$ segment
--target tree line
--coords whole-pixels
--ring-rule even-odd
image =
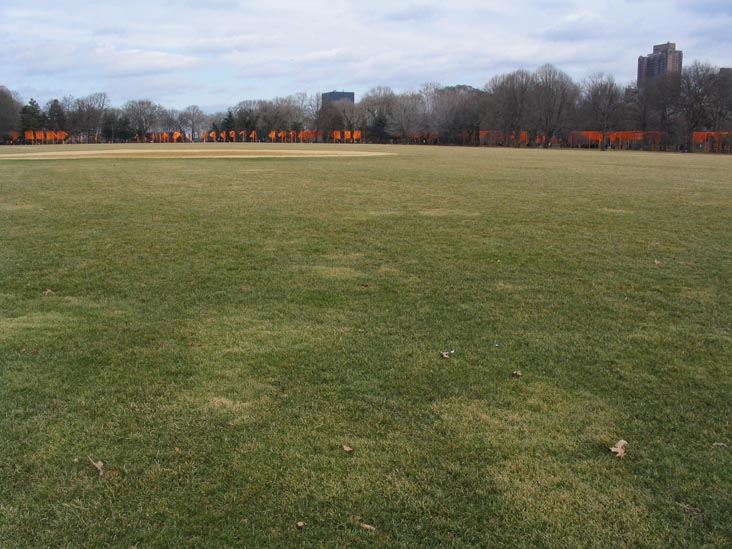
[[[267,100],[244,100],[221,113],[207,114],[194,104],[181,110],[169,109],[148,99],[132,100],[119,107],[112,106],[106,93],[95,93],[83,98],[66,97],[51,100],[42,107],[32,98],[26,104],[6,87],[0,85],[0,139],[6,140],[27,130],[61,131],[109,142],[135,142],[154,132],[179,132],[195,140],[210,131],[265,136],[273,131],[301,132],[306,129],[324,141],[338,131],[362,131],[364,141],[378,143],[478,144],[487,130],[500,132],[497,144],[508,146],[565,144],[574,130],[590,130],[605,135],[618,130],[654,131],[663,134],[663,148],[670,150],[692,150],[694,131],[732,132],[732,75],[707,63],[695,62],[680,73],[655,78],[639,89],[636,85],[620,86],[612,75],[597,73],[577,83],[566,73],[549,64],[532,71],[518,70],[493,77],[482,89],[464,85],[445,86],[433,83],[423,85],[417,90],[398,93],[387,87],[374,87],[356,103],[345,101],[323,104],[321,94],[310,95],[303,93]],[[601,139],[598,146],[606,147],[606,139]]]

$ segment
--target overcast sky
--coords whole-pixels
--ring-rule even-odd
[[[357,99],[374,86],[388,86],[399,92],[417,88],[425,82],[482,87],[494,76],[520,68],[531,69],[550,62],[579,81],[594,72],[612,73],[620,83],[634,82],[638,55],[650,53],[653,44],[674,41],[683,52],[685,65],[697,59],[719,66],[732,66],[732,0],[541,0],[423,0],[419,1],[281,0],[128,0],[124,1],[0,0],[0,84],[18,92],[25,102],[32,96],[42,104],[54,97],[86,95],[105,90],[116,107],[131,99],[149,99],[177,109],[194,103],[209,111],[223,109],[245,99],[265,99],[301,92],[312,93],[336,90],[356,91]]]

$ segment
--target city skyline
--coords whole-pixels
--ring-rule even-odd
[[[25,101],[32,97],[41,102],[66,95],[81,96],[104,90],[115,105],[131,99],[148,98],[175,109],[197,103],[209,112],[231,106],[244,99],[266,99],[302,92],[313,94],[334,90],[353,90],[358,98],[374,86],[389,86],[399,93],[432,81],[445,85],[463,84],[481,88],[494,76],[518,69],[532,70],[549,62],[579,81],[597,72],[612,74],[621,85],[635,82],[638,56],[647,53],[652,45],[674,41],[684,53],[686,66],[697,60],[730,67],[732,47],[732,3],[716,0],[703,0],[692,4],[679,2],[597,2],[590,7],[579,1],[518,2],[508,7],[496,2],[457,1],[448,5],[431,0],[404,3],[396,7],[386,2],[332,4],[318,0],[305,4],[285,0],[269,7],[247,1],[221,0],[206,3],[161,1],[144,3],[132,0],[121,7],[117,4],[40,0],[32,4],[9,0],[0,6],[0,33],[5,47],[0,51],[0,83],[19,93]]]

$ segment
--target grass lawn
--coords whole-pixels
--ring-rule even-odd
[[[418,147],[338,147],[334,150],[388,152],[390,156],[279,158],[109,158],[2,160],[2,155],[41,148],[0,148],[0,547],[260,547],[264,546],[723,547],[732,543],[732,156]],[[607,449],[623,438],[629,443],[622,460]]]

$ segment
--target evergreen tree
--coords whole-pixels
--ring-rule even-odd
[[[21,129],[22,131],[29,130],[40,130],[44,128],[45,122],[45,115],[35,100],[31,98],[28,104],[22,107],[20,114]]]

